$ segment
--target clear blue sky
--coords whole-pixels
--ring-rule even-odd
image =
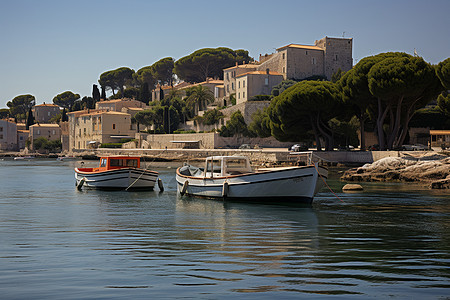
[[[246,0],[204,1],[84,0],[71,1],[29,0],[0,0],[0,108],[7,108],[6,103],[18,95],[31,94],[35,96],[37,104],[51,103],[54,96],[68,90],[89,97],[101,73],[124,66],[137,70],[167,56],[178,59],[200,48],[225,46],[234,49],[247,49],[256,60],[262,54],[274,52],[276,48],[292,43],[311,45],[325,36],[336,37],[352,37],[354,62],[371,55],[389,51],[400,51],[413,54],[414,49],[428,62],[436,64],[450,56],[450,0],[422,0],[332,1],[286,1]]]

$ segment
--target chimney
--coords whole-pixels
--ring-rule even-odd
[[[238,66],[238,62],[236,62],[236,68]]]
[[[268,67],[266,70],[266,74],[269,75],[270,69]]]

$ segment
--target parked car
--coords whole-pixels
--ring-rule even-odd
[[[295,144],[288,149],[293,152],[307,151],[308,149],[308,147],[303,145],[297,144]]]
[[[238,148],[241,149],[251,149],[251,146],[248,144],[243,144]]]
[[[416,144],[414,145],[402,145],[402,150],[407,151],[423,151],[427,150],[427,147],[424,145],[420,144]]]

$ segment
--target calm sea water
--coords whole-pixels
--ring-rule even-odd
[[[14,161],[6,158],[0,162],[0,299],[159,299],[170,298],[193,299],[298,299],[349,298],[442,299],[450,297],[450,197],[448,191],[431,192],[409,184],[364,184],[365,192],[352,194],[337,193],[342,202],[327,190],[323,190],[309,207],[295,207],[260,204],[234,203],[176,196],[175,163],[169,168],[163,164],[154,165],[165,185],[165,191],[133,192],[76,191],[72,167],[79,162],[48,160]],[[336,175],[328,181],[335,191],[339,191],[342,186]]]

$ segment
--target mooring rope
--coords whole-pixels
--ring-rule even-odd
[[[127,190],[134,185],[145,173],[148,169],[150,165],[150,163],[156,159],[156,156],[155,156],[152,161],[151,161],[147,164],[146,160],[145,162],[145,156],[144,159],[144,163],[146,163],[146,167],[138,178],[128,186],[125,190],[125,191],[129,191]]]
[[[328,188],[340,201],[344,203],[344,201],[338,196],[337,195],[329,186],[326,181],[320,173],[314,162],[313,164],[318,174],[324,183]]]

